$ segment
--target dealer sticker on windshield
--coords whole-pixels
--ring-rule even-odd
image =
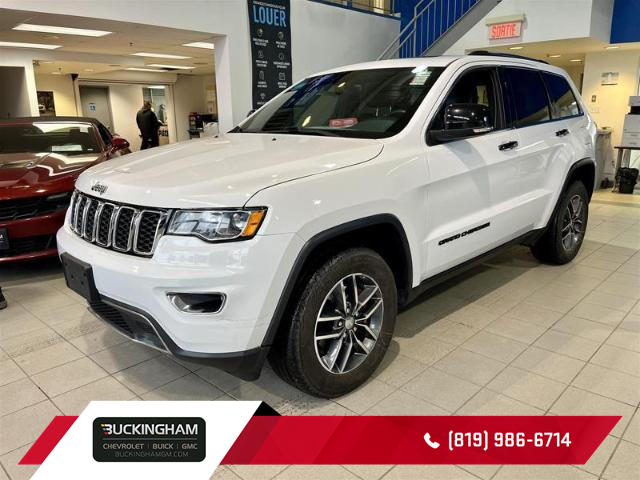
[[[329,120],[329,127],[334,128],[344,128],[353,126],[358,124],[358,119],[354,117],[347,118],[338,118]]]
[[[414,76],[409,85],[414,86],[421,86],[425,85],[427,81],[430,77],[432,72],[428,67],[424,66],[417,66],[412,72]]]

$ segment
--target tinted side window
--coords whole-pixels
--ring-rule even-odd
[[[522,127],[534,125],[538,123],[550,120],[549,108],[547,94],[546,90],[539,72],[534,70],[515,68],[505,68],[506,82],[511,92],[515,109],[515,127]]]
[[[101,137],[106,146],[111,145],[111,135],[107,129],[106,127],[105,127],[101,124],[98,125],[98,130]]]
[[[552,115],[554,119],[565,118],[582,114],[576,98],[568,82],[561,76],[544,72],[543,75],[547,88],[551,103]]]
[[[495,96],[496,89],[494,84],[493,69],[489,68],[474,69],[462,74],[448,94],[446,98],[434,120],[431,129],[438,130],[444,129],[444,114],[446,107],[452,104],[479,104],[489,107],[491,124],[497,127],[496,123],[497,115],[497,102]]]

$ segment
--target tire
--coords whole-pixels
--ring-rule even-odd
[[[573,260],[578,253],[584,239],[588,218],[588,205],[589,199],[587,189],[581,181],[575,181],[565,190],[559,200],[558,207],[544,234],[531,248],[533,255],[542,262],[560,265],[565,264]]]
[[[392,338],[397,312],[397,294],[394,276],[386,262],[374,251],[363,248],[353,248],[336,254],[313,273],[299,295],[291,321],[282,327],[270,354],[270,362],[275,372],[287,382],[304,391],[318,397],[331,398],[346,394],[364,383],[371,376],[382,360]],[[352,308],[355,304],[354,279],[360,301],[359,308]],[[342,296],[341,284],[349,287]],[[344,315],[344,303],[351,314]],[[328,335],[338,338],[315,339]],[[368,313],[370,318],[362,320]],[[318,318],[326,319],[318,322]]]

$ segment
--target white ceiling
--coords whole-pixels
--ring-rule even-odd
[[[211,42],[214,37],[209,33],[159,27],[132,23],[73,16],[0,9],[0,41],[55,44],[63,46],[55,50],[32,50],[35,60],[53,61],[50,63],[40,63],[36,73],[49,74],[53,72],[72,73],[82,73],[86,70],[92,70],[96,73],[118,70],[133,66],[143,67],[152,63],[173,65],[194,66],[194,70],[178,70],[179,74],[211,74],[214,70],[214,50],[181,46],[183,44],[198,41]],[[104,30],[114,33],[101,37],[90,37],[20,31],[12,30],[13,26],[24,23]],[[188,56],[193,58],[182,60],[130,56],[137,52],[148,52]]]
[[[585,53],[602,52],[607,52],[606,47],[610,44],[590,38],[584,38],[582,39],[573,39],[543,42],[525,43],[517,45],[523,47],[521,50],[512,50],[508,48],[516,45],[499,46],[483,48],[483,50],[495,51],[531,57],[547,61],[551,64],[563,67],[584,65]],[[611,51],[626,50],[640,50],[640,42],[633,43],[615,44],[619,48]],[[562,56],[558,58],[552,58],[548,55],[557,55],[558,53]],[[580,59],[582,62],[571,62],[572,59]]]

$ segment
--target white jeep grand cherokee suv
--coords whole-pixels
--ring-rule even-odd
[[[341,395],[364,383],[380,363],[391,340],[398,308],[424,289],[514,242],[527,243],[538,259],[560,265],[574,259],[583,241],[594,177],[594,123],[567,74],[559,68],[525,58],[477,52],[467,56],[389,60],[339,68],[306,78],[272,100],[226,135],[165,146],[100,164],[80,176],[66,222],[57,237],[68,286],[85,297],[97,316],[132,339],[189,360],[214,364],[244,379],[257,379],[267,356],[278,373],[291,384],[324,398]]]

